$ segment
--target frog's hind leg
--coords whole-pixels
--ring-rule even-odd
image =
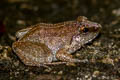
[[[79,62],[87,62],[87,59],[80,60],[75,58],[73,58],[73,56],[64,49],[60,49],[56,54],[56,58],[64,62],[72,63],[71,62],[73,63],[76,62],[74,63]]]
[[[40,44],[29,42],[17,42],[13,43],[13,47],[12,45],[14,51],[25,65],[34,66],[44,66],[44,63],[51,63],[52,61],[52,56],[53,56],[49,48],[44,44],[38,43]]]

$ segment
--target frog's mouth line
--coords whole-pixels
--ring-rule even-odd
[[[95,33],[92,34],[91,32],[90,35],[83,37],[83,39],[81,44],[83,45],[88,43],[94,40],[99,34],[99,32]],[[81,33],[81,36],[84,36],[84,34],[82,35]],[[88,34],[89,34],[89,33],[88,32]],[[91,35],[92,35],[92,36],[91,37]]]
[[[97,33],[95,33],[94,36],[85,43],[86,44],[95,40],[95,38],[97,38],[99,34],[99,32]]]
[[[87,41],[90,42],[94,40],[98,35],[97,32],[96,35],[91,39]]]

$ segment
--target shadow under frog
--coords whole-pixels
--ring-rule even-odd
[[[54,24],[40,23],[36,25],[28,27],[28,28],[20,30],[16,33],[16,37],[19,39],[17,41],[13,43],[12,47],[14,52],[18,55],[21,60],[25,65],[34,66],[48,65],[55,64],[59,64],[73,62],[83,62],[86,60],[81,60],[74,58],[73,59],[72,53],[73,53],[77,50],[81,48],[81,46],[89,42],[95,38],[98,34],[100,32],[101,26],[100,24],[93,22],[89,21],[86,17],[82,16],[79,16],[76,20],[63,22],[61,23]]]

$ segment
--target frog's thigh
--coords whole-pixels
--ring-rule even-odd
[[[14,51],[19,57],[25,65],[34,66],[40,66],[45,63],[51,63],[52,61],[52,54],[49,48],[44,44],[38,43],[40,44],[29,42],[15,42],[13,45],[13,49]]]
[[[56,54],[56,58],[62,61],[67,62],[86,62],[88,60],[81,60],[74,58],[73,57],[73,56],[64,49],[60,49]]]

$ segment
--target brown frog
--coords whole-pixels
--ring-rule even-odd
[[[73,62],[82,62],[85,60],[80,60],[72,57],[71,53],[73,53],[77,50],[81,48],[81,46],[89,42],[95,38],[98,34],[101,28],[101,25],[97,23],[89,21],[86,17],[80,16],[76,19],[77,20],[62,22],[63,23],[52,24],[44,23],[40,23],[36,25],[21,30],[16,33],[16,37],[18,38],[18,41],[14,42],[12,46],[12,47],[14,51],[19,57],[21,60],[25,65],[34,66],[48,65],[53,64],[57,64]]]

